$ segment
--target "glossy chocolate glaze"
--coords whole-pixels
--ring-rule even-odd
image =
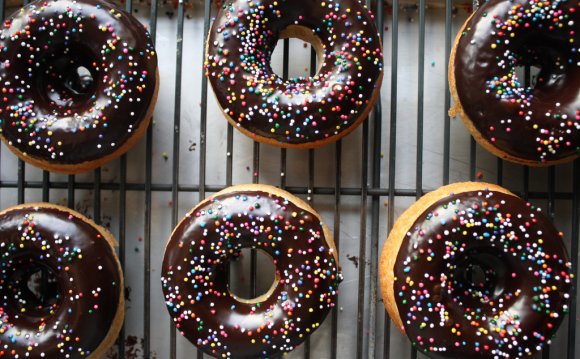
[[[432,358],[458,358],[475,357],[482,358],[527,356],[547,345],[568,311],[571,280],[570,263],[561,236],[551,223],[538,209],[511,195],[483,190],[450,195],[436,202],[420,215],[409,230],[401,245],[394,270],[395,277],[394,290],[398,310],[408,337],[418,349]]]
[[[50,358],[86,358],[96,349],[107,334],[115,316],[122,291],[120,287],[121,277],[115,255],[109,243],[94,227],[75,216],[56,208],[30,207],[9,210],[0,217],[0,265],[1,269],[0,284],[0,315],[2,322],[0,329],[0,338],[3,353],[10,353],[11,357]],[[40,301],[26,283],[30,274],[41,267],[56,278],[54,282],[47,281],[40,284],[40,293],[45,299]]]
[[[0,37],[0,79],[3,95],[0,99],[0,120],[2,136],[21,152],[39,160],[62,164],[74,164],[92,161],[117,151],[143,122],[155,91],[157,61],[150,37],[143,26],[132,16],[100,0],[51,0],[33,2],[12,15],[4,24]],[[92,76],[75,71],[83,66]]]
[[[189,214],[175,229],[166,248],[162,269],[162,286],[168,309],[179,331],[200,349],[214,357],[251,358],[277,356],[294,348],[319,326],[335,303],[338,285],[341,278],[335,258],[324,237],[323,228],[317,217],[280,197],[261,191],[245,191],[219,195]],[[276,267],[276,276],[280,280],[271,294],[257,303],[242,302],[230,292],[226,272],[226,265],[240,248],[260,248],[271,256]]]
[[[337,2],[316,0],[263,0],[259,1],[237,0],[225,1],[210,31],[205,68],[219,104],[227,115],[240,126],[254,134],[271,139],[279,144],[296,145],[321,141],[347,131],[366,110],[382,73],[383,61],[382,47],[373,15],[357,0],[345,0]],[[320,40],[324,49],[324,61],[316,77],[303,77],[285,80],[273,73],[269,60],[282,32],[291,25],[301,26]]]
[[[573,0],[545,2],[540,6],[537,1],[523,0],[506,1],[502,0],[493,0],[483,4],[468,22],[457,45],[454,65],[457,93],[463,109],[476,128],[488,142],[507,154],[524,160],[536,162],[553,161],[577,157],[580,153],[580,54],[577,50],[578,2]],[[533,88],[524,86],[524,78],[516,78],[508,87],[495,81],[509,75],[514,67],[524,65],[541,67]],[[514,14],[508,14],[514,5],[521,6]],[[529,15],[522,16],[527,10]]]

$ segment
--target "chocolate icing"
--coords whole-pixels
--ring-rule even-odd
[[[577,157],[580,153],[580,57],[577,47],[578,41],[577,32],[578,2],[571,0],[544,2],[525,0],[492,0],[482,5],[468,22],[456,46],[454,69],[457,91],[463,110],[483,137],[500,150],[514,157],[533,162],[553,161]],[[513,71],[515,67],[526,65],[541,67],[533,88],[525,87],[523,78],[517,78]],[[508,12],[515,6],[521,6],[512,13]]]
[[[42,358],[81,358],[89,356],[106,336],[117,312],[121,293],[121,274],[111,246],[97,229],[72,214],[53,207],[29,207],[9,210],[0,217],[0,269],[0,315],[2,322],[0,329],[0,341],[3,353],[21,357]],[[27,284],[28,276],[38,269],[42,269],[54,277],[54,281],[40,281],[40,293],[44,300],[39,300]]]
[[[400,247],[394,272],[395,276],[394,290],[398,310],[406,332],[415,347],[432,358],[458,358],[475,357],[482,358],[527,356],[545,346],[556,331],[568,310],[571,281],[570,264],[561,236],[548,219],[535,207],[512,195],[484,190],[451,195],[436,202],[420,215],[409,230]]]
[[[336,2],[313,0],[265,0],[259,1],[237,0],[225,2],[210,30],[205,68],[219,103],[226,114],[241,127],[259,136],[268,138],[285,145],[310,144],[327,139],[349,130],[368,107],[382,73],[383,56],[380,38],[371,12],[357,0],[343,0]],[[285,80],[272,72],[270,58],[283,30],[291,25],[301,26],[319,39],[324,47],[324,61],[316,77],[302,77]]]
[[[135,18],[103,1],[97,0],[72,1],[68,0],[42,0],[30,3],[6,20],[0,36],[0,80],[3,94],[0,98],[0,121],[2,134],[9,143],[20,151],[36,159],[61,164],[77,164],[98,159],[114,152],[123,145],[144,120],[155,90],[157,59],[149,34]],[[75,70],[82,66],[93,76],[84,76]]]
[[[175,229],[167,245],[162,268],[162,287],[170,314],[179,331],[200,349],[213,356],[239,358],[272,357],[291,350],[319,326],[336,302],[337,288],[341,278],[335,258],[324,237],[322,225],[315,215],[280,197],[262,191],[237,191],[215,197],[190,213]],[[276,267],[276,277],[279,281],[272,293],[258,303],[246,303],[241,301],[230,292],[225,268],[236,252],[247,247],[262,249],[272,257]]]

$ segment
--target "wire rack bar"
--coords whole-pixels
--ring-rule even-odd
[[[22,160],[18,160],[18,166],[17,173],[18,171],[17,192],[17,200],[19,204],[20,204],[24,203],[25,199],[24,189],[25,175],[25,168],[24,163]]]
[[[339,254],[340,252],[340,227],[341,215],[340,209],[341,201],[340,190],[342,171],[342,140],[339,140],[335,146],[336,159],[335,174],[335,189],[333,213],[334,223],[334,229],[333,233],[336,248]],[[338,335],[338,308],[334,307],[331,313],[331,359],[336,359],[338,354],[337,347],[338,343],[337,339]]]
[[[92,190],[94,185],[88,182],[77,182],[71,179],[71,182],[49,182],[50,189]],[[511,191],[522,197],[527,194],[529,199],[548,199],[548,193],[540,191],[523,191]],[[395,188],[393,191],[395,197],[416,197],[419,192],[414,188]],[[366,194],[371,197],[377,197],[388,196],[391,191],[389,188],[377,188],[369,187]],[[348,196],[360,196],[362,193],[362,189],[357,187],[342,187],[338,189],[341,195]],[[314,187],[311,194],[333,196],[336,192],[336,187]],[[146,192],[148,185],[141,183],[125,183],[125,190],[133,192]],[[150,192],[172,192],[172,184],[150,184]],[[292,193],[300,195],[308,194],[309,188],[306,186],[285,186],[285,189]],[[201,186],[197,185],[178,185],[178,192],[190,193],[193,192],[201,192]],[[557,191],[552,194],[556,200],[572,200],[574,194],[571,192]],[[114,191],[119,191],[121,187],[120,183],[109,183],[103,182],[101,185],[101,190]],[[43,185],[43,181],[25,181],[23,185],[26,189],[42,189]],[[220,191],[228,187],[227,185],[204,185],[205,192],[214,193]],[[0,188],[18,188],[18,183],[15,181],[0,181]],[[424,188],[419,191],[423,194],[429,193],[432,189]]]
[[[572,267],[578,276],[578,271],[579,261],[578,257],[580,236],[580,158],[574,162],[573,171],[573,177],[574,193],[572,211],[571,247],[570,248]],[[568,319],[567,354],[567,359],[575,359],[577,320],[577,303],[578,291],[577,280],[573,283],[571,292],[572,292],[570,308]]]
[[[450,178],[450,153],[451,149],[450,145],[451,131],[451,120],[448,111],[451,106],[451,96],[448,82],[445,80],[444,111],[443,117],[444,129],[444,139],[443,144],[444,148],[443,150],[444,154],[443,159],[443,185],[449,184]],[[448,64],[450,59],[452,40],[452,20],[453,0],[445,0],[445,60],[444,64]],[[446,80],[448,77],[448,67],[445,65],[444,74]]]
[[[153,167],[152,163],[153,141],[153,126],[149,126],[146,135],[146,139],[145,160],[146,164],[145,171],[145,209],[144,218],[145,222],[144,229],[144,280],[143,319],[143,330],[144,334],[143,343],[143,351],[145,359],[151,358],[151,305],[150,301],[151,295],[151,242],[152,220],[152,179]],[[157,40],[157,22],[158,0],[152,0],[150,8],[149,30],[154,44]]]
[[[42,191],[42,201],[47,202],[49,201],[49,185],[50,177],[49,172],[45,171],[43,171]]]
[[[361,192],[360,233],[359,256],[359,273],[358,294],[357,317],[357,350],[356,355],[357,359],[362,359],[364,352],[364,335],[365,331],[364,324],[365,298],[366,268],[366,252],[367,212],[367,202],[368,198],[366,185],[368,178],[368,173],[366,167],[368,159],[368,121],[364,121],[363,126],[362,157],[361,182],[362,187]]]
[[[379,231],[380,197],[372,197],[371,202],[371,217],[370,252],[370,285],[369,308],[369,339],[368,348],[369,356],[376,357],[377,345],[376,346],[377,330],[377,305],[380,298],[377,277],[378,279]],[[376,187],[380,186],[381,176],[381,167],[382,147],[381,143],[382,129],[382,105],[380,99],[376,104],[372,114],[373,124],[372,132],[373,136],[372,143],[372,175],[370,187]],[[384,1],[377,1],[376,6],[373,10],[376,15],[376,20],[377,28],[382,30],[384,27],[384,19],[383,15]],[[383,31],[379,31],[382,39],[383,37]],[[382,95],[379,93],[379,100]]]
[[[184,6],[183,1],[179,1],[178,6],[177,28],[176,41],[176,61],[175,84],[175,93],[173,135],[172,164],[171,220],[172,228],[176,226],[178,221],[179,190],[178,192],[180,159],[180,141],[181,119],[182,76],[182,67],[184,24]],[[177,357],[176,330],[170,320],[169,339],[170,347],[169,358],[174,359]]]
[[[420,0],[419,5],[419,40],[418,63],[418,74],[417,115],[417,141],[416,170],[416,199],[418,199],[422,196],[423,180],[423,152],[424,122],[424,81],[425,71],[424,67],[425,61],[425,34],[426,30],[425,7],[425,0]],[[415,359],[417,356],[417,349],[413,346],[411,349],[411,359]]]
[[[126,182],[127,172],[127,159],[124,154],[120,159],[119,168],[120,166],[120,172],[119,207],[119,223],[118,242],[119,244],[118,249],[119,259],[122,269],[125,269],[126,236],[127,200]],[[118,348],[119,359],[125,359],[125,343],[124,339],[126,335],[124,325],[121,329],[117,342]]]

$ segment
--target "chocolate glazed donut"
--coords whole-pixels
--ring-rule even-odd
[[[200,203],[175,228],[167,245],[162,268],[162,287],[169,312],[178,330],[195,345],[206,353],[219,358],[271,358],[293,349],[317,329],[336,302],[338,284],[342,277],[339,271],[336,252],[330,233],[319,217],[306,203],[282,190],[267,185],[242,185],[229,188]],[[226,265],[241,248],[260,248],[271,257],[276,268],[275,282],[266,294],[250,300],[238,298],[229,289]]]
[[[459,183],[443,187],[426,195],[408,209],[397,221],[383,249],[380,267],[382,291],[386,306],[395,325],[407,335],[417,349],[432,358],[512,358],[527,357],[547,346],[569,309],[571,284],[574,277],[562,236],[536,206],[525,202],[501,187],[484,183]]]
[[[21,158],[44,169],[61,172],[76,173],[95,168],[127,151],[143,134],[150,120],[157,94],[157,58],[149,35],[141,24],[129,14],[116,9],[106,2],[98,0],[41,0],[30,3],[6,20],[0,35],[0,126],[2,140]]]
[[[319,0],[237,0],[224,2],[208,36],[205,67],[219,104],[227,119],[243,133],[256,140],[278,146],[312,148],[337,140],[354,130],[368,114],[378,97],[383,72],[383,57],[381,41],[371,13],[359,0],[324,1]],[[313,44],[318,56],[319,69],[315,77],[302,77],[285,80],[273,72],[269,61],[279,38],[297,37]]]
[[[459,114],[478,142],[488,150],[498,156],[517,163],[540,166],[570,161],[580,156],[580,54],[578,50],[578,0],[541,1],[537,0],[493,0],[483,4],[470,18],[458,34],[449,65],[449,77],[452,94],[458,106],[450,111]],[[532,86],[527,86],[522,76],[517,74],[516,69],[527,65],[541,68],[536,78],[532,78]]]
[[[124,313],[123,279],[121,268],[113,248],[114,240],[109,233],[75,211],[48,203],[33,203],[10,208],[0,213],[0,356],[15,358],[45,358],[49,359],[66,358],[100,358],[115,340],[122,325]]]

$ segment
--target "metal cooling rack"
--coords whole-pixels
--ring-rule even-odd
[[[550,216],[564,229],[574,268],[578,268],[580,212],[580,161],[556,168],[536,169],[506,163],[487,154],[447,114],[451,101],[447,80],[447,64],[455,33],[466,17],[462,5],[446,0],[437,15],[432,15],[424,0],[410,6],[398,2],[373,1],[372,5],[385,45],[385,76],[382,99],[360,129],[348,137],[323,149],[300,151],[277,149],[254,143],[240,135],[211,109],[213,99],[205,78],[200,75],[205,38],[215,12],[209,0],[202,5],[179,2],[174,13],[158,7],[158,0],[152,0],[149,9],[136,13],[131,0],[127,0],[124,7],[147,23],[158,47],[169,41],[176,51],[172,70],[162,73],[161,80],[171,94],[158,107],[145,139],[128,154],[92,173],[67,176],[40,171],[23,163],[2,147],[0,159],[0,202],[2,207],[34,200],[59,202],[86,213],[112,230],[119,242],[119,256],[133,294],[123,330],[119,342],[109,358],[204,358],[203,354],[177,335],[164,308],[159,288],[160,256],[167,237],[181,216],[208,194],[240,182],[263,182],[279,186],[293,193],[307,198],[331,225],[344,270],[347,266],[356,290],[344,290],[348,276],[343,284],[338,307],[333,310],[322,327],[288,357],[297,358],[422,358],[391,325],[380,300],[377,276],[379,251],[396,217],[416,198],[441,185],[456,181],[483,179],[506,186],[526,199],[542,204]],[[576,283],[570,312],[553,345],[540,354],[542,358],[557,357],[576,358],[577,322]],[[442,32],[441,61],[434,72],[428,65],[432,42],[427,40],[436,24]],[[289,77],[291,42],[287,38],[283,41],[281,58],[283,77]],[[257,255],[250,255],[250,293],[256,294]],[[439,80],[440,88],[425,88],[426,74]],[[188,50],[198,62],[193,71],[185,58]],[[291,168],[301,168],[306,174],[292,180]],[[441,95],[441,106],[430,105],[429,98]],[[196,140],[184,143],[189,130],[196,134]],[[0,0],[0,17],[5,18],[5,0]],[[139,331],[137,346],[128,331]],[[311,50],[310,71],[316,68],[315,57]],[[215,151],[220,152],[223,164],[215,163]],[[200,82],[192,84],[188,78],[194,72]],[[220,138],[218,146],[209,142],[216,136]],[[183,29],[194,21],[191,33]],[[438,145],[431,144],[436,130]],[[159,150],[169,148],[160,160]],[[199,108],[188,105],[199,100]],[[136,233],[140,235],[137,246],[134,242]],[[412,63],[398,61],[404,56]]]

